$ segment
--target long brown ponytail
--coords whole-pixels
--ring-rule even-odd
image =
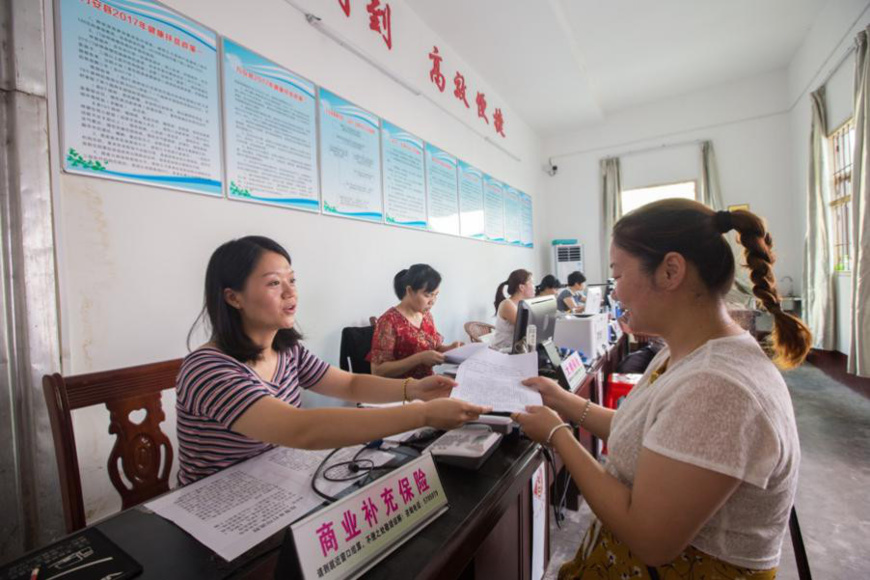
[[[623,216],[614,226],[613,241],[619,247],[640,259],[646,271],[652,273],[668,252],[678,252],[698,269],[699,276],[710,291],[721,296],[727,294],[733,284],[735,268],[734,258],[724,234],[733,229],[737,231],[753,284],[753,293],[774,318],[772,338],[773,361],[781,368],[791,368],[801,363],[811,347],[812,337],[806,325],[799,319],[782,311],[772,266],[775,260],[772,250],[773,242],[763,220],[751,212],[743,210],[716,212],[699,202],[683,199],[667,199],[645,205]]]
[[[806,324],[796,317],[782,310],[772,266],[775,261],[772,238],[761,218],[747,210],[737,210],[730,213],[731,224],[737,232],[739,241],[744,248],[744,255],[753,285],[752,292],[762,303],[764,307],[774,318],[772,337],[774,361],[780,368],[792,368],[802,363],[811,348],[812,336]]]

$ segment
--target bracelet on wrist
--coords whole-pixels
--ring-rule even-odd
[[[549,433],[545,443],[547,446],[551,446],[551,442],[553,437],[558,430],[562,428],[566,428],[571,429],[571,426],[567,423],[563,422],[553,427]]]
[[[410,376],[409,378],[404,379],[402,387],[402,401],[403,405],[407,402],[411,401],[408,397],[407,390],[408,385],[411,380]]]
[[[577,428],[582,428],[585,421],[588,415],[590,408],[591,404],[591,400],[587,398],[586,404],[579,420],[577,423]]]

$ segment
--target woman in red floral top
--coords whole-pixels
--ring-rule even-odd
[[[394,290],[401,303],[386,311],[377,321],[372,342],[372,348],[368,358],[372,364],[372,373],[379,376],[422,378],[433,374],[432,367],[445,361],[444,352],[462,345],[459,341],[444,345],[442,336],[437,332],[430,311],[437,299],[441,276],[437,271],[425,264],[415,264],[408,269],[400,271],[394,278]]]

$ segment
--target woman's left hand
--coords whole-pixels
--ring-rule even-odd
[[[426,401],[438,398],[449,397],[453,388],[458,384],[448,377],[440,375],[433,375],[420,380],[413,381],[408,386],[408,394],[410,399],[420,399]]]
[[[515,413],[511,415],[512,419],[519,424],[525,434],[530,438],[539,443],[545,443],[552,429],[563,422],[557,413],[553,410],[547,407],[541,406],[528,406],[525,413]]]
[[[459,340],[453,342],[442,347],[442,352],[446,352],[453,349],[463,346],[465,344],[461,341],[457,341]]]

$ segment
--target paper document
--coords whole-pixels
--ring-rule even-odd
[[[450,350],[444,353],[447,363],[460,364],[483,349],[488,348],[488,345],[484,343],[470,343]]]
[[[522,381],[538,375],[538,360],[536,352],[513,355],[505,354],[489,349],[482,349],[460,365],[456,379],[458,386],[452,390],[452,397],[480,405],[491,406],[495,412],[516,412],[523,411],[527,405],[542,405],[541,395],[535,390],[522,385]]]
[[[321,504],[323,500],[311,489],[311,480],[315,471],[330,450],[314,451],[277,447],[256,457],[230,467],[218,473],[164,495],[146,504],[147,508],[173,522],[227,561],[232,560],[270,537]],[[336,495],[355,482],[327,482],[318,480],[318,489],[329,495]],[[367,449],[361,456],[373,460],[376,465],[382,465],[391,459],[392,455]],[[329,465],[351,457],[361,446],[341,450],[331,459]]]

